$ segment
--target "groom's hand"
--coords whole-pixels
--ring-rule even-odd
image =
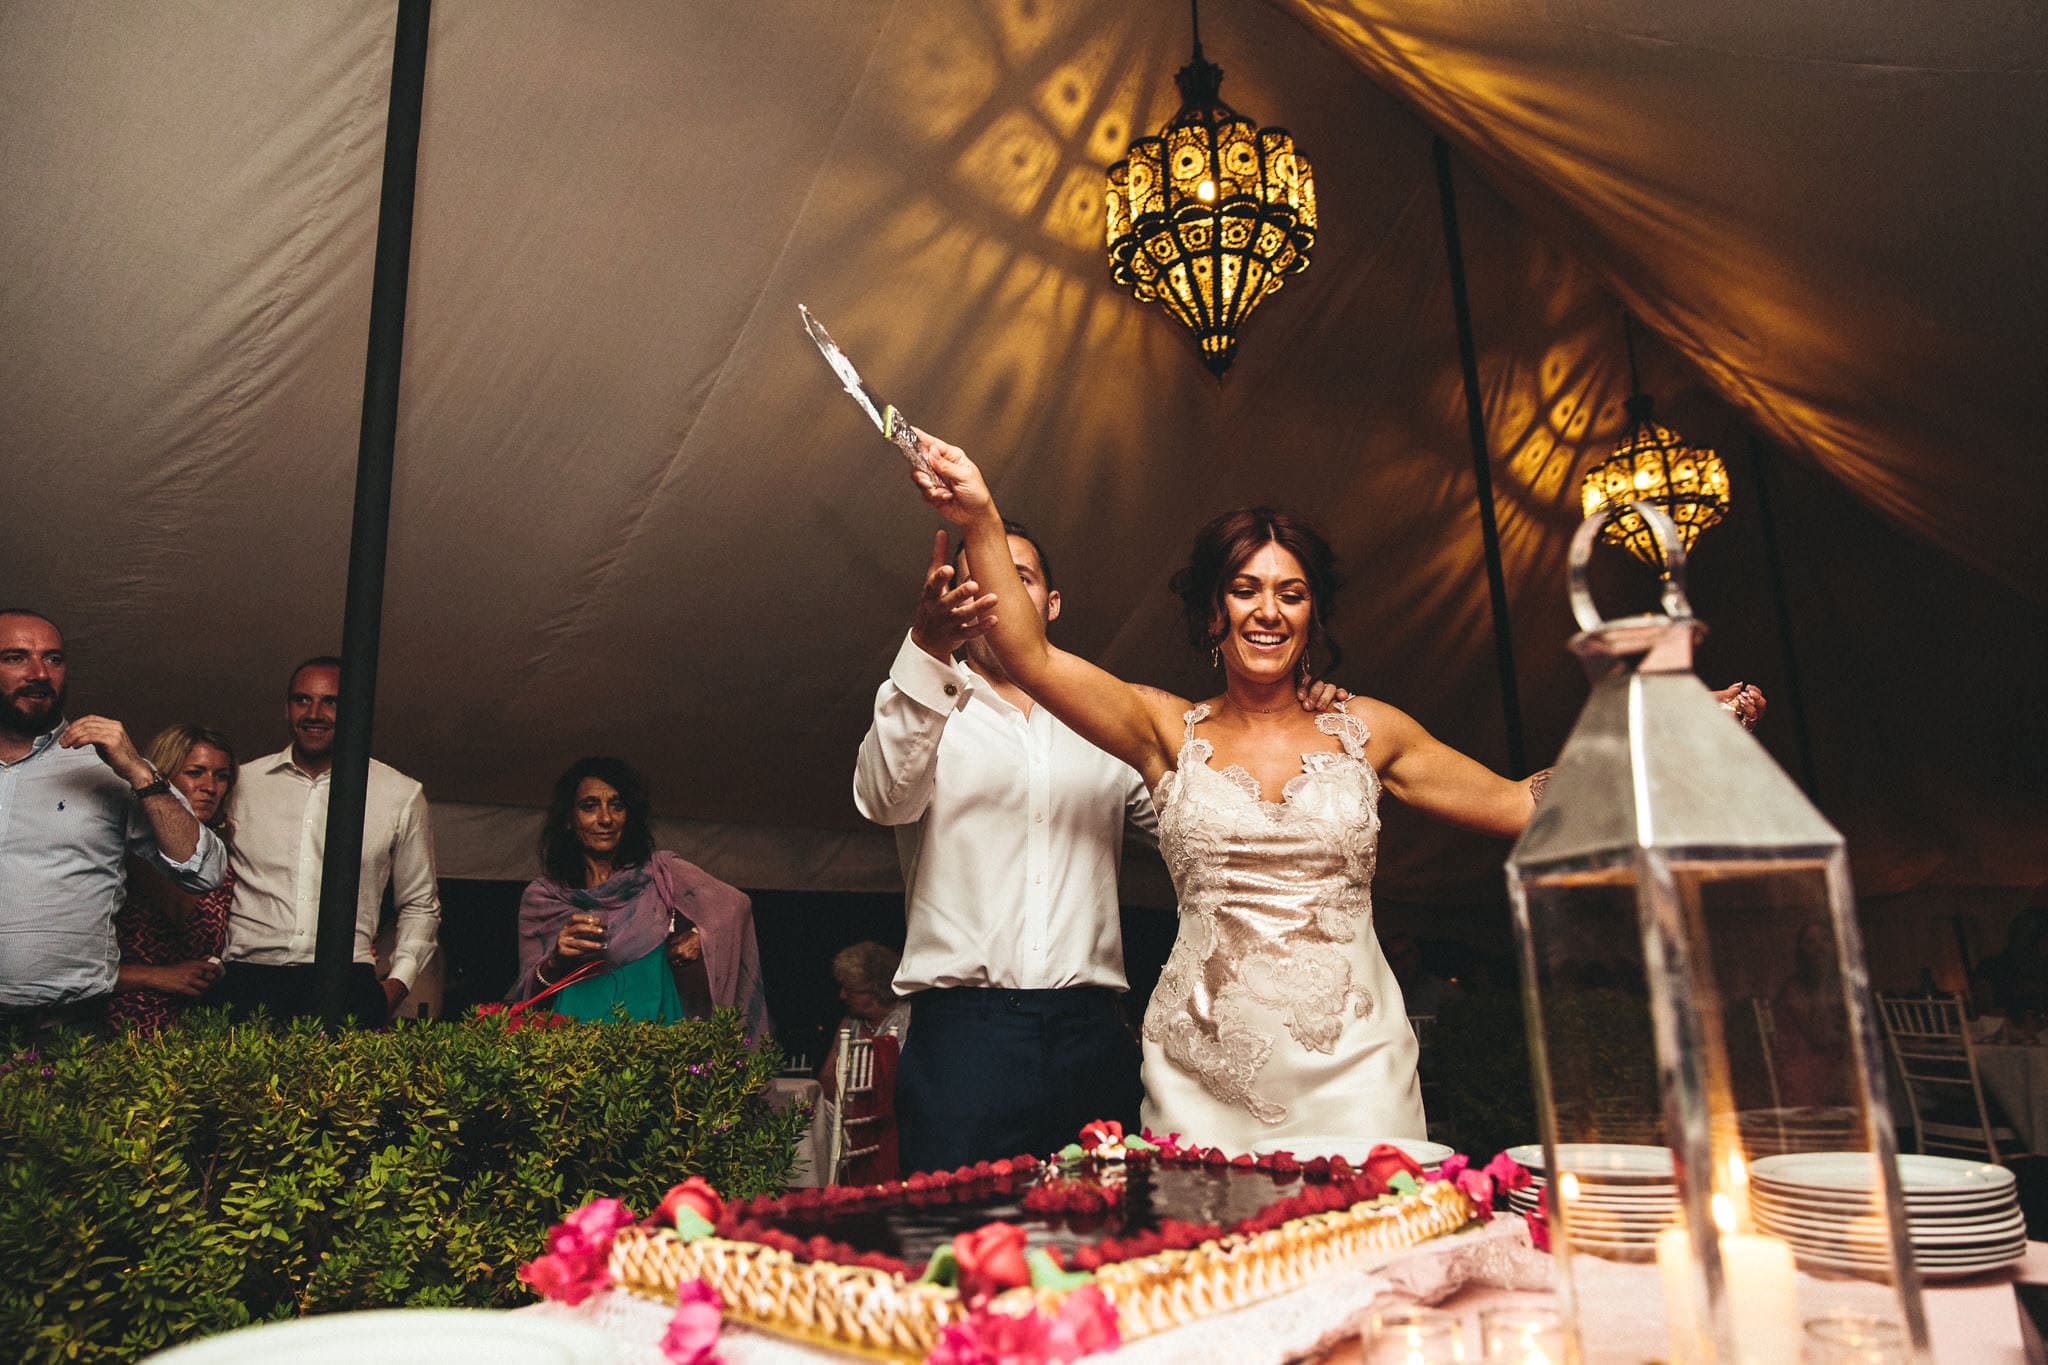
[[[1297,688],[1297,698],[1304,712],[1316,713],[1341,708],[1354,694],[1324,679],[1317,679],[1311,683]]]
[[[949,561],[947,534],[942,530],[936,534],[932,557],[913,619],[910,635],[920,648],[942,662],[950,662],[955,652],[972,639],[985,635],[995,625],[995,594],[979,594],[978,585],[970,578],[956,585],[951,583],[954,571]]]

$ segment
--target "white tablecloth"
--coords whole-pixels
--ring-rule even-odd
[[[2048,1045],[1977,1044],[1975,1049],[1981,1082],[1989,1098],[1993,1098],[2031,1153],[2048,1154],[2048,1109]]]
[[[797,1104],[809,1104],[811,1112],[811,1124],[799,1141],[789,1183],[791,1188],[817,1186],[821,1184],[829,1148],[829,1122],[820,1083],[812,1077],[777,1077],[770,1081],[769,1102],[778,1110]]]

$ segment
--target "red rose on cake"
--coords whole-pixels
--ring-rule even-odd
[[[1404,1172],[1418,1180],[1423,1176],[1423,1169],[1413,1158],[1399,1148],[1390,1144],[1383,1143],[1373,1146],[1360,1172],[1383,1187],[1397,1174]]]
[[[1078,1138],[1081,1148],[1091,1153],[1102,1147],[1120,1148],[1124,1134],[1120,1122],[1115,1120],[1095,1120],[1083,1127]]]
[[[674,1226],[678,1213],[684,1210],[694,1213],[707,1224],[716,1225],[724,1209],[724,1203],[714,1188],[700,1176],[692,1176],[668,1191],[657,1208],[655,1218],[663,1225]]]
[[[997,1222],[956,1236],[952,1243],[958,1266],[960,1294],[967,1302],[973,1303],[1003,1290],[1030,1284],[1030,1272],[1025,1256],[1026,1232],[1019,1226]]]

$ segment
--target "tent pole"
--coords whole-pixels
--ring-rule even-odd
[[[1442,136],[1435,136],[1433,146],[1463,382],[1469,440],[1472,451],[1478,506],[1491,604],[1497,667],[1499,676],[1510,773],[1518,778],[1528,771],[1526,759],[1512,635],[1492,486],[1482,401],[1452,177],[1449,145]]]
[[[1791,713],[1803,787],[1810,799],[1817,796],[1816,770],[1807,721],[1803,689],[1785,584],[1784,571],[1771,501],[1767,465],[1762,440],[1752,432],[1749,442],[1752,472],[1768,574],[1785,671],[1787,698]]]
[[[398,0],[373,279],[369,333],[342,642],[343,663],[325,839],[315,961],[321,1018],[332,1027],[347,1013],[348,982],[355,951],[360,864],[374,709],[417,160],[422,111],[431,0]]]

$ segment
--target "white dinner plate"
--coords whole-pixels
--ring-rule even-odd
[[[1795,1190],[1807,1189],[1864,1192],[1875,1188],[1873,1161],[1867,1152],[1789,1154],[1762,1158],[1752,1164],[1750,1174],[1756,1182]],[[1902,1189],[1910,1195],[1968,1198],[2015,1187],[2012,1171],[1996,1165],[1945,1157],[1907,1154],[1895,1158]]]
[[[1830,1207],[1787,1205],[1752,1197],[1752,1208],[1759,1220],[1819,1227],[1850,1228],[1867,1228],[1879,1222],[1880,1212],[1868,1207]],[[1918,1236],[1972,1229],[2008,1226],[2023,1219],[2015,1203],[1976,1208],[1957,1213],[1930,1212],[1909,1208],[1906,1215],[1906,1226],[1911,1236]]]
[[[2019,1191],[2010,1187],[1944,1195],[1907,1191],[1907,1213],[1914,1218],[1967,1218],[1986,1209],[2014,1209],[2019,1206]],[[1879,1205],[1875,1189],[1816,1189],[1775,1184],[1770,1181],[1754,1181],[1748,1187],[1752,1197],[1815,1209],[1873,1209]]]
[[[2023,1217],[2015,1216],[1994,1224],[1976,1225],[1936,1231],[1909,1226],[1909,1243],[1918,1250],[1939,1250],[1975,1246],[2002,1245],[2017,1237],[2024,1238],[2025,1226]],[[1873,1226],[1817,1223],[1783,1219],[1758,1211],[1757,1222],[1758,1228],[1771,1233],[1813,1240],[1829,1240],[1844,1246],[1875,1250],[1885,1246],[1885,1237]]]
[[[1560,1145],[1557,1153],[1563,1170],[1575,1174],[1582,1183],[1618,1184],[1671,1183],[1675,1174],[1672,1155],[1668,1148],[1625,1144],[1570,1143]],[[1542,1144],[1525,1144],[1506,1151],[1509,1157],[1536,1173],[1548,1175]]]
[[[1590,1236],[1575,1231],[1570,1234],[1569,1241],[1574,1249],[1602,1256],[1619,1254],[1639,1256],[1645,1253],[1654,1253],[1657,1238],[1654,1232],[1638,1237],[1619,1238]]]
[[[1608,1218],[1581,1212],[1567,1215],[1572,1226],[1595,1236],[1617,1236],[1628,1237],[1652,1235],[1675,1222],[1677,1218],[1675,1211],[1670,1215],[1660,1218]]]
[[[1395,1147],[1426,1169],[1437,1166],[1454,1153],[1454,1149],[1446,1144],[1404,1137],[1332,1138],[1307,1137],[1261,1142],[1251,1149],[1256,1156],[1284,1150],[1301,1160],[1323,1157],[1342,1156],[1354,1166],[1362,1165],[1374,1147],[1382,1144]]]
[[[151,1365],[271,1365],[284,1360],[296,1365],[360,1365],[366,1361],[431,1361],[438,1365],[611,1365],[619,1358],[615,1341],[597,1327],[521,1312],[418,1309],[329,1314],[241,1329],[186,1344],[147,1358]]]
[[[1590,1190],[1582,1186],[1579,1195],[1570,1202],[1573,1209],[1597,1211],[1616,1216],[1651,1216],[1668,1215],[1676,1211],[1679,1205],[1675,1190],[1642,1197],[1619,1195],[1611,1196],[1597,1189]],[[1545,1187],[1539,1183],[1508,1193],[1508,1201],[1511,1205],[1526,1209],[1535,1207]]]
[[[1946,1258],[1915,1255],[1914,1261],[1922,1277],[1930,1279],[1958,1278],[1982,1273],[2016,1263],[2025,1258],[2026,1248],[2023,1241],[2004,1248],[1967,1258]],[[1849,1256],[1825,1250],[1794,1245],[1795,1259],[1801,1264],[1865,1275],[1889,1272],[1890,1259]]]

